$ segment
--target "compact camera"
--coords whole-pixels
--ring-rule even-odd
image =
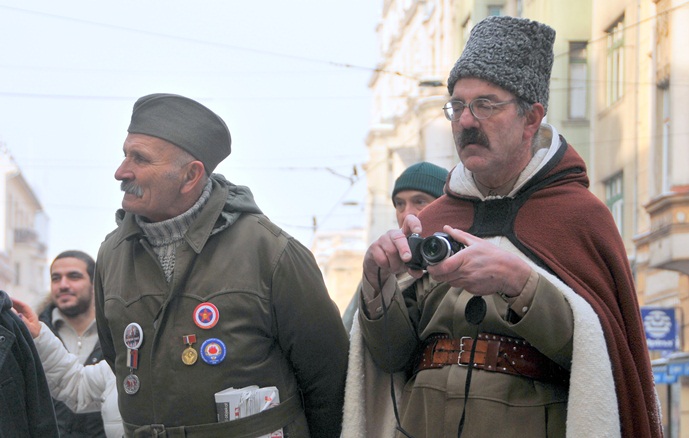
[[[413,269],[422,270],[431,265],[437,264],[453,255],[465,247],[464,245],[454,240],[448,233],[436,232],[431,236],[424,238],[417,234],[411,234],[408,238],[408,244],[411,250],[412,258],[406,265]]]

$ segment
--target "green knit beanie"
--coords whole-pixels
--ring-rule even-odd
[[[443,195],[444,191],[444,187],[449,172],[443,168],[428,162],[420,162],[408,167],[396,180],[392,194],[393,204],[395,195],[401,191],[410,190],[414,190],[423,192],[437,198]]]

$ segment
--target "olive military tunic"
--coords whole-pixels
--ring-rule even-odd
[[[184,426],[209,425],[209,429],[197,436],[240,436],[218,430],[214,394],[226,388],[252,385],[278,387],[281,402],[296,401],[297,410],[289,418],[262,425],[273,430],[283,427],[292,437],[335,436],[339,434],[346,367],[348,340],[336,307],[328,295],[320,272],[310,252],[260,214],[247,188],[235,186],[214,173],[212,195],[187,232],[183,243],[177,248],[174,275],[169,285],[155,254],[131,214],[121,214],[121,225],[106,238],[99,251],[95,282],[98,324],[104,354],[116,374],[120,409],[128,434],[142,426],[158,424],[165,428]],[[184,336],[196,335],[195,349],[199,353],[202,342],[214,338],[226,345],[226,355],[218,364],[210,365],[200,358],[192,366],[183,363]],[[140,324],[144,339],[138,350],[138,368],[127,367],[128,350],[122,338],[129,323]],[[200,303],[212,303],[218,310],[217,324],[209,328],[201,328],[195,324],[194,311]],[[125,378],[134,373],[141,383],[138,391],[131,395],[122,390]]]

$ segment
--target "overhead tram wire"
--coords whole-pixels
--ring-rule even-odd
[[[82,24],[93,25],[116,30],[123,31],[132,32],[144,35],[159,37],[180,41],[232,50],[243,51],[251,53],[284,58],[289,59],[306,62],[330,65],[339,68],[354,69],[389,74],[404,77],[411,79],[418,80],[419,79],[397,71],[389,71],[382,69],[363,66],[353,64],[314,58],[304,56],[280,53],[267,50],[250,48],[194,38],[128,27],[108,23],[98,22],[55,14],[20,8],[13,7],[4,5],[0,5],[0,9],[5,9],[30,14],[69,21]]]

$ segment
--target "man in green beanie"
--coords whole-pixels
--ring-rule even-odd
[[[390,380],[388,376],[380,378],[375,371],[375,366],[364,345],[358,317],[360,294],[355,292],[343,315],[343,321],[350,336],[349,362],[345,398],[343,437],[380,437],[391,436],[390,425],[385,414],[372,407],[387,406],[385,402],[390,392]],[[406,215],[417,215],[425,208],[442,195],[448,174],[446,169],[426,161],[411,165],[401,173],[395,181],[391,196],[398,224],[402,228]],[[416,280],[406,272],[401,272],[396,275],[399,288],[403,290]],[[397,390],[401,392],[404,373],[398,373],[393,377]],[[353,421],[352,411],[359,412],[363,418],[359,421]]]
[[[121,210],[116,213],[117,228],[106,237],[98,253],[95,277],[96,315],[103,354],[116,375],[120,409],[126,436],[145,437],[161,436],[212,437],[259,436],[281,431],[289,437],[338,437],[340,433],[348,341],[336,307],[328,295],[322,276],[310,251],[263,216],[248,187],[235,185],[212,171],[231,152],[231,135],[224,121],[209,109],[192,99],[172,94],[152,94],[136,101],[124,145],[124,158],[115,175],[124,193]],[[215,394],[229,388],[247,388],[247,392],[274,391],[280,403],[251,416],[234,416],[245,409],[217,407]]]
[[[443,194],[443,190],[448,174],[447,170],[432,163],[424,161],[412,165],[405,169],[396,179],[391,196],[398,224],[401,227],[406,216],[410,214],[417,215],[424,208]],[[355,294],[343,314],[343,322],[347,331],[351,330],[354,316],[358,307],[357,294]]]
[[[443,190],[448,174],[447,170],[429,162],[420,162],[410,166],[396,179],[392,195],[392,201],[395,208],[398,225],[401,227],[405,217],[410,214],[417,215],[424,208],[443,194]]]
[[[364,258],[358,322],[367,348],[378,370],[403,377],[394,397],[387,397],[399,410],[383,410],[383,403],[366,403],[366,410],[383,413],[373,417],[392,434],[397,426],[406,436],[425,437],[660,437],[662,433],[658,403],[631,269],[623,242],[609,209],[589,191],[585,162],[552,125],[543,122],[547,112],[555,30],[545,24],[523,18],[491,16],[474,25],[464,50],[448,76],[449,100],[442,109],[451,126],[460,161],[450,173],[443,196],[416,215],[407,215],[401,228],[388,231],[369,247]],[[427,239],[441,231],[448,237],[429,240],[432,251],[448,248],[446,259],[427,258],[427,265],[411,265],[413,247],[407,239],[414,232]],[[345,400],[344,436],[362,436],[371,429],[349,406]],[[408,288],[400,287],[397,275],[404,271],[415,279]],[[354,376],[363,380],[350,358],[346,393]]]

